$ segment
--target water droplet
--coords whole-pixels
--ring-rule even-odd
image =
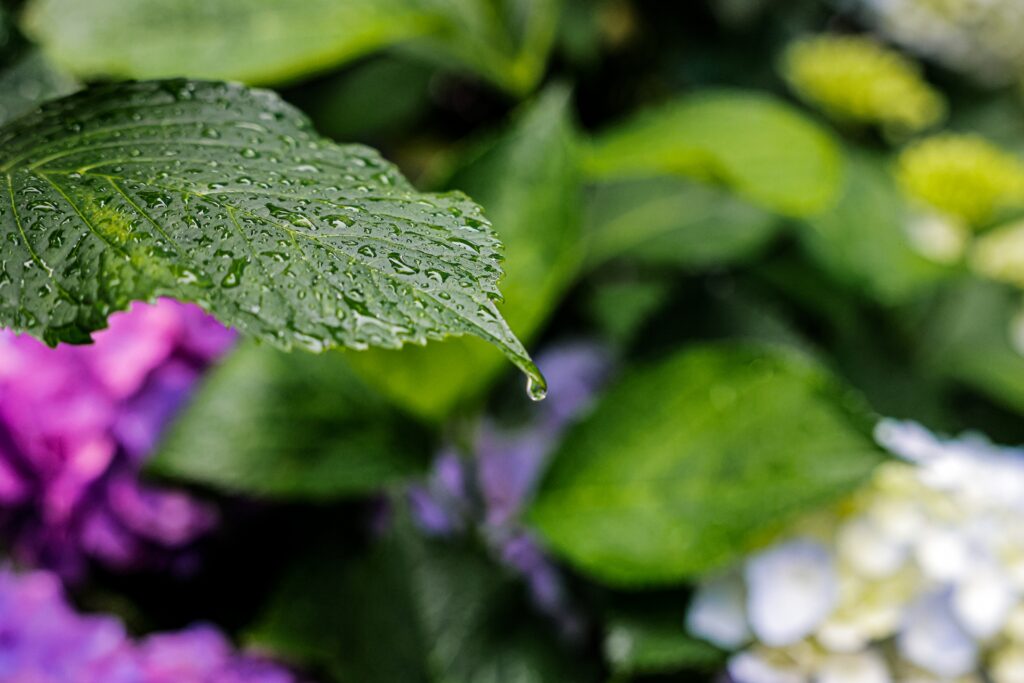
[[[529,376],[527,382],[527,393],[530,399],[538,402],[544,400],[547,395],[547,385],[543,378],[538,375],[536,376]]]

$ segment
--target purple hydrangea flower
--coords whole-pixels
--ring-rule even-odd
[[[211,626],[197,625],[176,633],[155,634],[138,641],[131,640],[120,620],[111,616],[78,614],[65,600],[57,575],[44,571],[17,574],[8,568],[0,568],[0,680],[12,683],[296,683],[296,677],[283,667],[260,658],[236,653],[223,635]]]
[[[155,445],[165,425],[188,396],[200,375],[232,345],[235,335],[197,307],[164,299],[155,304],[135,303],[129,311],[111,316],[109,329],[96,333],[93,345],[49,348],[31,337],[0,331],[0,526],[11,541],[15,557],[27,563],[49,567],[71,580],[81,576],[90,557],[118,570],[188,560],[179,551],[213,526],[216,511],[180,493],[147,485],[138,481],[138,468]]]
[[[611,358],[604,349],[592,343],[578,342],[556,347],[539,356],[538,363],[548,378],[551,391],[547,400],[537,406],[527,423],[514,429],[503,428],[491,419],[484,419],[478,428],[473,445],[474,459],[464,459],[451,449],[445,449],[435,461],[433,471],[425,484],[410,488],[409,499],[415,521],[423,532],[435,536],[451,536],[476,525],[488,540],[498,560],[522,577],[537,608],[554,619],[568,637],[581,634],[582,621],[570,606],[561,574],[529,532],[519,522],[519,514],[530,498],[553,450],[567,427],[585,411],[610,374]]]

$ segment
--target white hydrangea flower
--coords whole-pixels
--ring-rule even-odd
[[[748,558],[739,572],[710,581],[697,592],[687,624],[692,632],[726,648],[746,647],[731,658],[729,672],[735,683],[938,683],[945,680],[960,683],[1024,683],[1024,449],[998,447],[976,434],[944,441],[915,423],[885,420],[876,427],[876,440],[903,460],[880,464],[869,484],[840,505],[796,525],[790,537]]]
[[[888,666],[880,653],[870,650],[857,653],[833,655],[824,658],[815,677],[816,683],[889,683],[892,679]]]
[[[737,648],[750,640],[751,634],[746,618],[745,604],[746,598],[743,582],[737,574],[729,574],[709,581],[699,587],[691,602],[686,621],[687,629],[719,647],[726,649]]]
[[[747,607],[751,628],[760,641],[771,646],[781,646],[797,642],[812,632],[834,608],[838,595],[838,579],[831,554],[825,546],[802,538],[779,545],[752,557],[746,564],[745,575],[748,590]]]
[[[952,609],[948,595],[932,594],[923,596],[907,610],[898,638],[899,652],[908,661],[942,678],[953,678],[970,673],[977,665],[978,647],[976,643],[959,623]]]

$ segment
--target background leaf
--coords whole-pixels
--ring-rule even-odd
[[[810,255],[839,280],[884,303],[890,304],[908,300],[948,275],[951,268],[928,260],[912,248],[907,237],[906,224],[911,218],[901,195],[883,160],[873,154],[850,150],[844,186],[838,203],[828,211],[806,221],[799,234],[803,245]]]
[[[677,673],[686,669],[712,670],[721,665],[724,658],[722,652],[709,644],[692,638],[684,630],[685,601],[681,596],[656,594],[638,596],[631,601],[619,601],[610,608],[606,619],[603,644],[605,656],[613,671],[613,680],[629,680],[635,676]]]
[[[670,584],[720,566],[747,550],[750,542],[806,509],[823,504],[860,484],[882,457],[871,440],[866,415],[855,398],[807,360],[792,353],[776,349],[727,345],[684,351],[652,367],[634,372],[603,397],[592,414],[564,439],[528,516],[554,551],[590,575],[612,585]]]
[[[438,28],[440,19],[415,0],[304,0],[295,3],[272,0],[33,0],[28,6],[23,23],[27,32],[57,64],[84,78],[106,77],[148,79],[185,76],[215,80],[238,80],[252,84],[274,84],[325,69],[385,46]]]
[[[297,561],[251,633],[253,643],[286,657],[327,668],[337,680],[365,683],[404,683],[422,681],[441,683],[561,683],[596,680],[590,666],[571,660],[571,650],[560,647],[549,626],[522,606],[526,599],[521,585],[485,558],[479,550],[463,543],[426,540],[404,528],[385,536],[362,554],[341,550],[329,541]]]
[[[705,91],[700,94],[663,104],[609,129],[594,139],[587,157],[587,170],[595,178],[645,177],[674,174],[720,183],[745,198],[766,208],[788,215],[812,214],[828,208],[836,197],[841,177],[841,152],[831,134],[793,108],[770,96],[752,92],[728,91]]]
[[[44,101],[74,92],[78,86],[70,77],[51,66],[39,52],[30,52],[11,65],[0,74],[0,124],[5,123],[32,110]]]
[[[1022,309],[1020,292],[1004,285],[976,279],[964,278],[944,287],[934,301],[927,315],[917,328],[928,343],[920,348],[921,360],[933,371],[982,393],[1008,408],[1024,414],[1024,357],[1012,341],[1011,320]]]
[[[695,268],[722,265],[751,257],[779,232],[780,221],[772,214],[733,197],[723,190],[675,178],[664,177],[597,184],[590,189],[587,204],[586,237],[588,266],[597,267],[612,258],[621,257],[644,264],[681,266]]]
[[[237,80],[256,85],[279,84],[330,69],[382,48],[411,42],[416,52],[430,60],[459,68],[469,68],[505,90],[522,95],[534,88],[543,73],[556,34],[561,2],[554,0],[309,0],[289,3],[272,0],[31,0],[23,21],[26,31],[56,63],[85,79],[112,78],[156,79],[181,76],[215,80]]]
[[[107,315],[134,300],[168,296],[198,303],[228,325],[286,349],[296,344],[316,350],[331,347],[399,346],[462,333],[474,333],[496,344],[541,386],[544,382],[496,309],[500,246],[477,206],[460,194],[434,195],[418,194],[395,169],[367,147],[335,145],[318,137],[300,113],[271,94],[231,85],[182,81],[99,86],[50,104],[0,130],[0,170],[7,182],[0,189],[0,231],[14,254],[0,273],[0,323],[38,335],[48,342],[86,342],[89,333],[103,326]]]
[[[447,57],[454,63],[468,66],[509,92],[522,95],[533,89],[542,77],[555,38],[562,4],[561,0],[427,0],[446,20],[444,30],[424,41],[426,50],[435,56]]]
[[[580,228],[580,185],[574,137],[568,110],[568,91],[558,88],[547,91],[518,119],[511,130],[466,163],[454,176],[449,184],[469,192],[484,206],[504,245],[506,278],[501,282],[505,300],[501,311],[512,326],[528,340],[541,326],[574,276],[580,256],[577,244]],[[446,416],[460,403],[478,395],[493,380],[502,367],[500,356],[487,346],[470,339],[457,339],[423,348],[405,348],[401,352],[377,351],[350,355],[353,365],[368,381],[417,414],[436,419]]]
[[[365,494],[425,471],[432,445],[429,435],[391,408],[387,402],[357,379],[341,354],[291,354],[249,343],[235,350],[204,381],[198,394],[176,420],[148,467],[151,473],[255,497],[319,499]]]

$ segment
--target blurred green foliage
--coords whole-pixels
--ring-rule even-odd
[[[411,527],[399,492],[410,479],[422,482],[430,453],[455,447],[472,473],[479,417],[514,426],[541,409],[530,405],[497,350],[464,337],[401,350],[295,357],[246,344],[212,374],[163,445],[151,472],[228,501],[236,494],[260,501],[260,516],[236,519],[225,554],[220,572],[261,560],[270,567],[237,615],[213,610],[221,595],[201,580],[181,584],[172,607],[150,597],[153,623],[212,613],[253,644],[327,681],[515,682],[712,680],[719,654],[682,630],[689,583],[772,537],[780,525],[818,506],[835,505],[883,459],[868,430],[877,415],[914,418],[939,431],[981,430],[1004,442],[1024,442],[1024,256],[1019,258],[1024,110],[1020,88],[974,78],[944,55],[921,61],[904,34],[896,43],[853,4],[814,0],[704,0],[682,3],[624,0],[321,0],[299,3],[222,0],[27,0],[16,12],[33,45],[0,18],[0,111],[12,116],[74,82],[175,75],[277,85],[328,137],[378,146],[422,190],[462,189],[484,207],[505,247],[502,314],[533,351],[581,337],[609,348],[616,378],[558,443],[524,515],[513,520],[543,542],[586,620],[577,639],[560,637],[530,599],[523,580],[489,553],[492,531],[473,526],[459,538],[426,538]],[[100,581],[113,593],[127,591],[118,578]]]

